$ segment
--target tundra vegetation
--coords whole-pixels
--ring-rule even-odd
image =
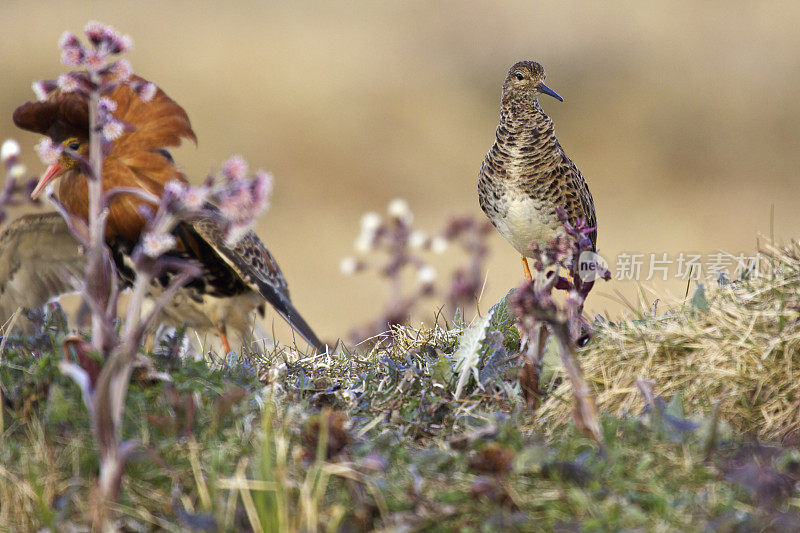
[[[144,337],[154,313],[140,310],[145,286],[159,271],[160,249],[138,255],[137,277],[127,312],[119,316],[102,237],[104,196],[90,185],[91,216],[85,228],[71,218],[89,258],[84,278],[74,280],[92,315],[92,326],[76,333],[58,303],[15,313],[1,326],[0,357],[0,527],[15,530],[133,529],[290,531],[399,529],[432,530],[798,530],[798,379],[800,333],[800,245],[763,244],[765,261],[739,278],[690,287],[684,300],[656,307],[643,305],[620,316],[585,320],[581,313],[590,288],[578,275],[577,260],[592,228],[564,220],[565,233],[539,252],[534,279],[477,313],[484,277],[487,225],[465,216],[450,217],[438,233],[415,229],[409,205],[393,201],[386,216],[366,215],[356,245],[359,255],[342,260],[342,270],[351,274],[375,272],[387,279],[389,297],[369,324],[357,326],[333,351],[315,353],[262,341],[240,352],[186,357],[185,331],[178,328],[147,350]],[[90,23],[85,46],[73,36],[61,39],[67,64],[93,69],[131,70],[115,56],[131,43],[108,27]],[[18,149],[9,144],[2,154],[7,174],[0,209],[25,201],[33,186],[17,163]],[[189,214],[177,208],[183,189],[164,199],[150,216],[147,236],[167,242],[172,223]],[[449,277],[437,276],[430,258],[445,250],[463,254],[464,262]],[[225,176],[205,182],[205,196],[226,195],[232,181]],[[91,86],[94,120],[111,122],[97,106],[105,87],[99,81]],[[416,319],[432,306],[441,309],[427,326]],[[101,149],[82,162],[96,176]],[[104,51],[107,55],[88,65],[86,51]],[[92,143],[114,142],[95,127]],[[194,273],[188,264],[176,287]],[[24,312],[29,328],[14,327]]]

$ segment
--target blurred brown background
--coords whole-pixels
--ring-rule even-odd
[[[276,179],[273,207],[257,228],[286,272],[296,304],[324,337],[334,337],[375,315],[387,288],[373,276],[345,277],[339,273],[340,258],[351,253],[361,214],[368,210],[383,212],[391,198],[406,197],[416,216],[416,226],[431,231],[441,227],[448,212],[480,213],[476,198],[476,176],[483,156],[492,143],[498,116],[500,86],[509,66],[520,59],[537,59],[547,68],[548,82],[567,101],[543,100],[543,106],[555,121],[558,138],[589,181],[599,217],[599,251],[613,263],[618,253],[753,252],[758,231],[769,235],[771,205],[774,209],[774,235],[781,240],[800,237],[800,99],[800,4],[793,2],[674,1],[665,3],[546,1],[517,3],[505,2],[275,2],[76,2],[4,2],[0,19],[0,115],[0,140],[12,136],[20,140],[29,169],[42,170],[31,149],[37,136],[16,131],[9,118],[15,106],[33,97],[29,84],[37,78],[54,78],[61,70],[56,42],[64,29],[80,32],[89,19],[110,23],[134,38],[135,48],[128,56],[137,72],[155,81],[189,111],[200,146],[187,146],[173,154],[197,181],[231,154],[240,153],[254,166],[274,171]],[[522,278],[518,255],[497,235],[493,235],[490,267],[481,309],[488,307]],[[586,306],[588,310],[619,312],[617,290],[633,302],[637,284],[617,281],[598,286]],[[682,296],[686,282],[644,282],[644,286]],[[428,320],[439,302],[431,299],[417,318]]]

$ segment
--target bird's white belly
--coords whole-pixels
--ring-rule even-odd
[[[510,242],[515,249],[523,255],[532,257],[529,247],[534,242],[543,246],[547,241],[563,231],[563,226],[549,214],[540,209],[541,203],[527,197],[509,200],[507,204],[507,213],[505,217],[500,217],[495,220],[496,228],[503,237]]]
[[[201,303],[194,300],[188,289],[179,289],[173,299],[162,310],[156,320],[172,326],[177,326],[183,324],[203,332],[217,329],[223,324],[227,327],[234,330],[250,330],[250,313],[261,301],[257,294],[250,292],[244,293],[233,297],[219,298],[208,295],[204,295]],[[153,302],[152,298],[162,291],[154,286],[143,306],[144,310],[148,311]]]

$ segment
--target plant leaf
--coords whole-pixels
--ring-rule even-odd
[[[471,374],[480,386],[479,377],[479,369],[481,346],[484,339],[489,329],[495,308],[493,306],[486,315],[477,319],[476,323],[464,330],[459,339],[458,348],[453,355],[455,372],[459,374],[455,395],[456,400],[459,398]]]
[[[709,311],[710,307],[706,296],[704,284],[699,284],[696,289],[692,297],[691,302],[692,307],[704,313]]]

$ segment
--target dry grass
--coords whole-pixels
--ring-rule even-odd
[[[795,241],[790,247],[767,246],[762,252],[766,257],[759,277],[706,289],[707,311],[701,301],[686,302],[662,316],[632,316],[601,328],[598,335],[582,353],[582,363],[587,379],[593,384],[601,411],[612,414],[639,413],[644,406],[644,400],[635,385],[636,377],[654,379],[656,393],[668,398],[679,393],[688,412],[699,411],[707,413],[719,402],[721,418],[739,432],[756,435],[763,439],[797,441],[798,416],[800,407],[800,382],[797,374],[800,363],[800,246]],[[569,383],[565,380],[557,386],[541,410],[541,420],[549,431],[570,421],[571,391]]]

